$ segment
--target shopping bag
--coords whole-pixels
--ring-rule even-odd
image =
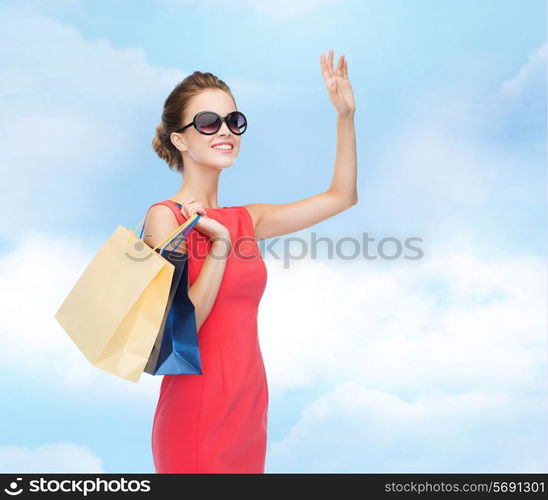
[[[145,372],[154,375],[202,374],[198,337],[194,306],[189,297],[188,290],[188,254],[175,251],[180,243],[190,232],[187,227],[173,250],[165,250],[161,253],[175,268],[167,307],[160,331],[148,362],[145,368]]]
[[[200,215],[195,214],[152,248],[136,235],[137,228],[144,223],[146,215],[133,232],[120,224],[94,257],[62,303],[55,315],[56,319],[91,364],[112,374],[134,382],[138,381],[147,363],[158,334],[165,313],[175,266],[155,250],[160,247],[165,250],[189,225],[197,223]]]

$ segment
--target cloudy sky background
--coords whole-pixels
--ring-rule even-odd
[[[335,152],[335,114],[320,74],[319,54],[331,48],[346,55],[357,104],[356,122],[359,166],[359,204],[333,218],[290,236],[343,238],[370,236],[368,255],[394,254],[394,243],[378,246],[382,238],[418,238],[424,258],[412,261],[409,249],[396,259],[327,259],[325,253],[285,264],[267,253],[268,282],[259,313],[260,338],[270,387],[267,472],[537,472],[547,470],[546,209],[546,9],[544,1],[321,0],[233,1],[154,0],[149,2],[68,0],[8,1],[0,3],[1,196],[0,275],[0,386],[4,399],[0,435],[0,472],[154,472],[150,445],[151,427],[161,378],[145,374],[137,385],[90,367],[52,316],[95,252],[119,224],[134,228],[150,204],[173,195],[181,180],[149,147],[166,97],[176,83],[195,70],[212,71],[230,85],[250,124],[237,162],[221,176],[219,206],[258,202],[283,203],[308,197],[329,187]],[[283,255],[283,239],[272,247]]]

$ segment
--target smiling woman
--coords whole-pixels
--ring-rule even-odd
[[[266,285],[266,268],[255,241],[253,224],[244,207],[217,207],[215,194],[219,172],[233,163],[239,151],[240,137],[248,127],[245,115],[236,109],[234,100],[227,86],[211,74],[195,72],[177,86],[166,101],[162,118],[152,147],[171,167],[184,174],[182,192],[149,208],[145,229],[145,243],[152,246],[198,211],[203,216],[179,249],[188,254],[189,297],[195,307],[202,371],[202,375],[164,375],[153,424],[152,449],[156,473],[263,473],[265,464],[268,396],[266,373],[258,341],[257,320],[258,306]],[[232,251],[232,242],[242,238],[252,239],[254,244],[241,259]],[[187,195],[191,192],[211,201],[206,208]]]
[[[150,206],[145,227],[145,243],[152,246],[196,213],[202,215],[187,237],[185,249],[188,254],[189,296],[195,308],[203,375],[165,375],[162,381],[152,432],[152,447],[156,471],[166,473],[263,473],[265,464],[269,394],[266,373],[258,337],[257,321],[259,304],[266,286],[267,274],[257,243],[259,239],[290,233],[310,226],[357,204],[357,162],[353,119],[355,107],[344,56],[334,69],[332,49],[327,59],[321,55],[321,68],[330,98],[337,111],[337,153],[331,187],[326,191],[292,203],[280,204],[253,203],[239,206],[218,207],[217,190],[221,171],[232,166],[239,153],[242,136],[247,129],[247,118],[237,108],[235,99],[227,85],[211,73],[194,72],[177,85],[165,101],[161,124],[157,126],[152,148],[174,170],[184,175],[180,189],[168,199]],[[244,238],[247,242],[242,251],[240,244]]]

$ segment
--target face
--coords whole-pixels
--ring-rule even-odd
[[[233,163],[239,152],[241,136],[234,134],[228,127],[225,121],[217,133],[210,135],[201,134],[192,125],[180,133],[173,133],[171,137],[174,144],[183,154],[185,160],[188,156],[198,163],[221,169],[228,167]],[[191,123],[195,115],[201,111],[213,111],[224,117],[229,113],[237,110],[231,96],[227,93],[219,89],[209,89],[201,92],[192,99],[184,114],[182,126]],[[225,142],[232,144],[232,149],[216,149],[212,146]]]

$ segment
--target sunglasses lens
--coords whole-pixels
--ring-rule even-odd
[[[221,122],[219,117],[213,113],[202,113],[197,119],[197,126],[199,130],[207,134],[212,134],[216,132],[220,129]]]
[[[247,125],[247,121],[243,113],[239,112],[234,112],[229,115],[228,120],[228,126],[233,133],[238,134],[242,134],[246,129]]]

